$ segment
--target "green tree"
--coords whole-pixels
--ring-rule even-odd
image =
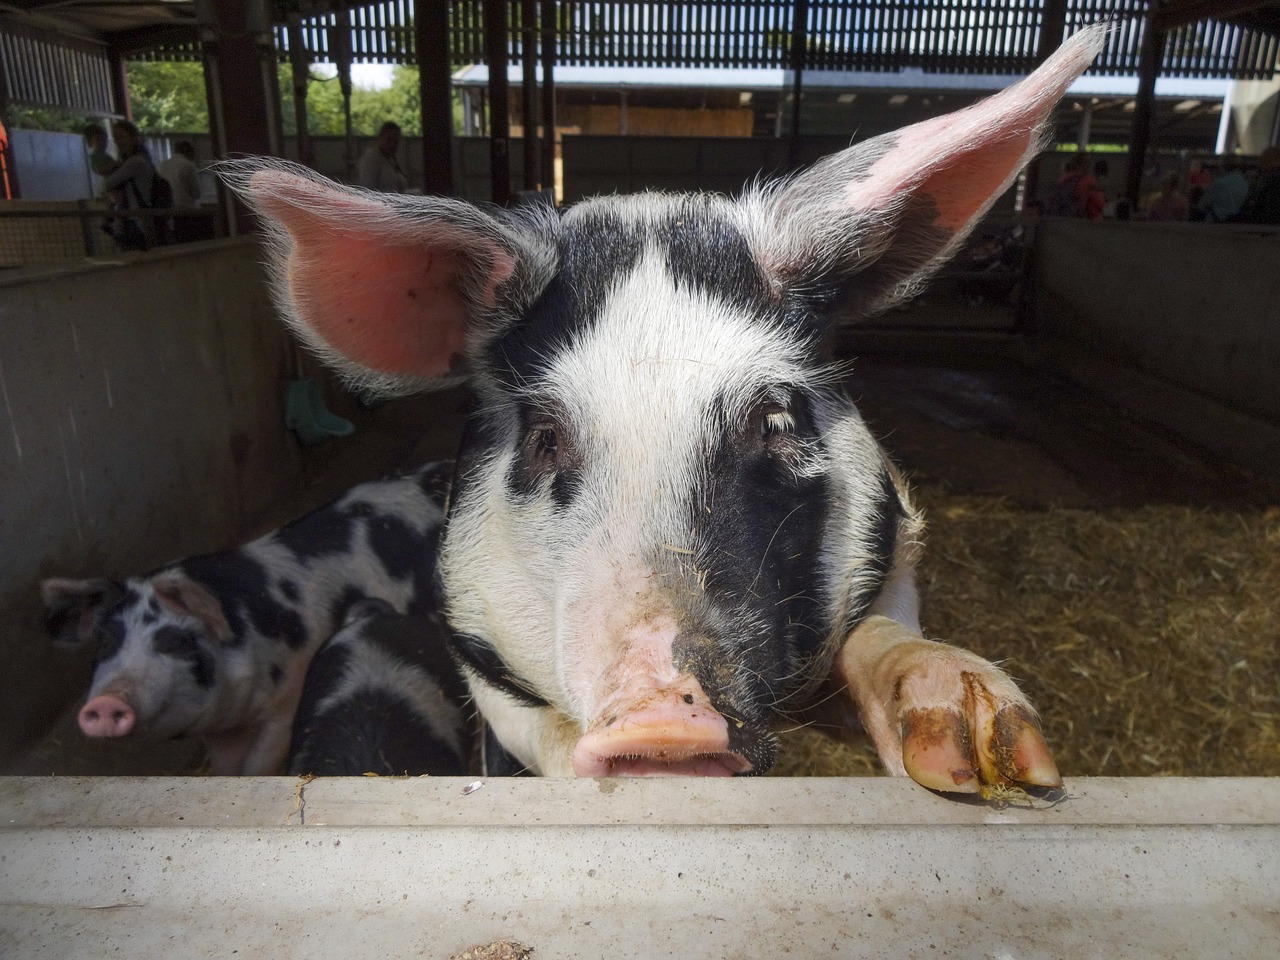
[[[135,121],[144,133],[206,133],[210,130],[202,63],[130,62],[126,64],[127,83]]]

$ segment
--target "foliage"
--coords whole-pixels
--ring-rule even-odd
[[[90,123],[103,124],[103,119],[52,108],[40,108],[10,103],[5,120],[6,125],[12,129],[39,130],[59,132],[80,133]]]
[[[128,88],[135,121],[143,132],[151,134],[180,133],[206,133],[210,130],[202,63],[129,62],[126,66]]]
[[[144,134],[209,133],[209,121],[202,63],[130,62],[126,65],[130,98],[137,124]],[[407,136],[421,135],[419,73],[417,67],[395,66],[390,87],[383,89],[353,87],[351,105],[353,134],[370,137],[388,120],[398,123]],[[342,96],[334,67],[323,63],[312,68],[307,97],[308,130],[315,136],[345,135]],[[10,105],[8,124],[14,128],[80,132],[93,118],[61,111]],[[291,66],[286,63],[279,66],[279,85],[282,121],[285,135],[296,135]],[[456,93],[454,97],[455,130],[461,129],[461,104]]]

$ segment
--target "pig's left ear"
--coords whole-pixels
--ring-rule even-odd
[[[469,203],[449,198],[390,196],[335,184],[298,165],[262,158],[224,163],[219,172],[263,218],[271,254],[270,269],[278,303],[286,319],[310,347],[353,380],[390,391],[447,385],[461,379],[461,359],[478,348],[493,320],[536,282],[529,274],[544,272],[546,256],[529,234],[488,215]]]
[[[756,244],[766,271],[779,289],[828,290],[839,318],[856,319],[885,308],[910,294],[959,248],[971,228],[1040,148],[1050,112],[1075,78],[1088,67],[1105,42],[1106,26],[1094,26],[1075,35],[1032,75],[974,106],[877,137],[827,158],[796,178],[744,201],[757,206],[751,219],[765,227]]]
[[[234,639],[234,634],[229,625],[221,603],[206,587],[189,578],[186,574],[179,571],[168,571],[158,574],[152,581],[152,587],[157,598],[164,607],[177,614],[194,617],[201,622],[210,636],[218,642],[226,643]]]

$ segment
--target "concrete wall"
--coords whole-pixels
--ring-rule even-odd
[[[1159,421],[1226,456],[1280,478],[1280,304],[1280,228],[1185,224],[1091,222],[1051,219],[1040,226],[1035,253],[1033,333],[1052,348],[1068,371],[1141,415]]]
[[[0,763],[83,690],[88,674],[85,658],[53,650],[44,638],[36,589],[39,578],[50,576],[122,576],[147,570],[179,555],[223,547],[268,503],[298,482],[300,459],[296,444],[282,426],[283,386],[291,373],[287,340],[264,291],[257,247],[248,241],[223,241],[158,251],[120,263],[77,265],[0,279],[0,622]]]

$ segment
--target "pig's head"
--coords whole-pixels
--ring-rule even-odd
[[[717,774],[762,773],[774,759],[769,723],[826,676],[836,645],[867,611],[894,565],[913,549],[919,525],[886,460],[839,386],[840,371],[823,361],[823,339],[834,323],[867,315],[905,297],[957,249],[973,225],[1037,149],[1048,112],[1102,41],[1096,30],[1076,38],[1031,77],[980,105],[854,146],[787,181],[750,190],[741,198],[654,194],[583,201],[559,216],[549,210],[485,212],[455,200],[380,196],[332,184],[298,168],[261,161],[239,165],[231,179],[269,224],[278,301],[298,331],[353,378],[402,389],[433,385],[468,371],[478,400],[463,445],[440,564],[447,615],[477,703],[509,751],[548,774]],[[551,725],[567,731],[558,757],[538,737]]]
[[[164,739],[195,731],[216,700],[235,685],[218,675],[224,664],[222,649],[234,639],[218,601],[207,589],[177,570],[125,581],[50,579],[41,584],[47,626],[56,644],[71,648],[94,644],[94,669],[90,690],[78,718],[81,730],[90,737]]]

